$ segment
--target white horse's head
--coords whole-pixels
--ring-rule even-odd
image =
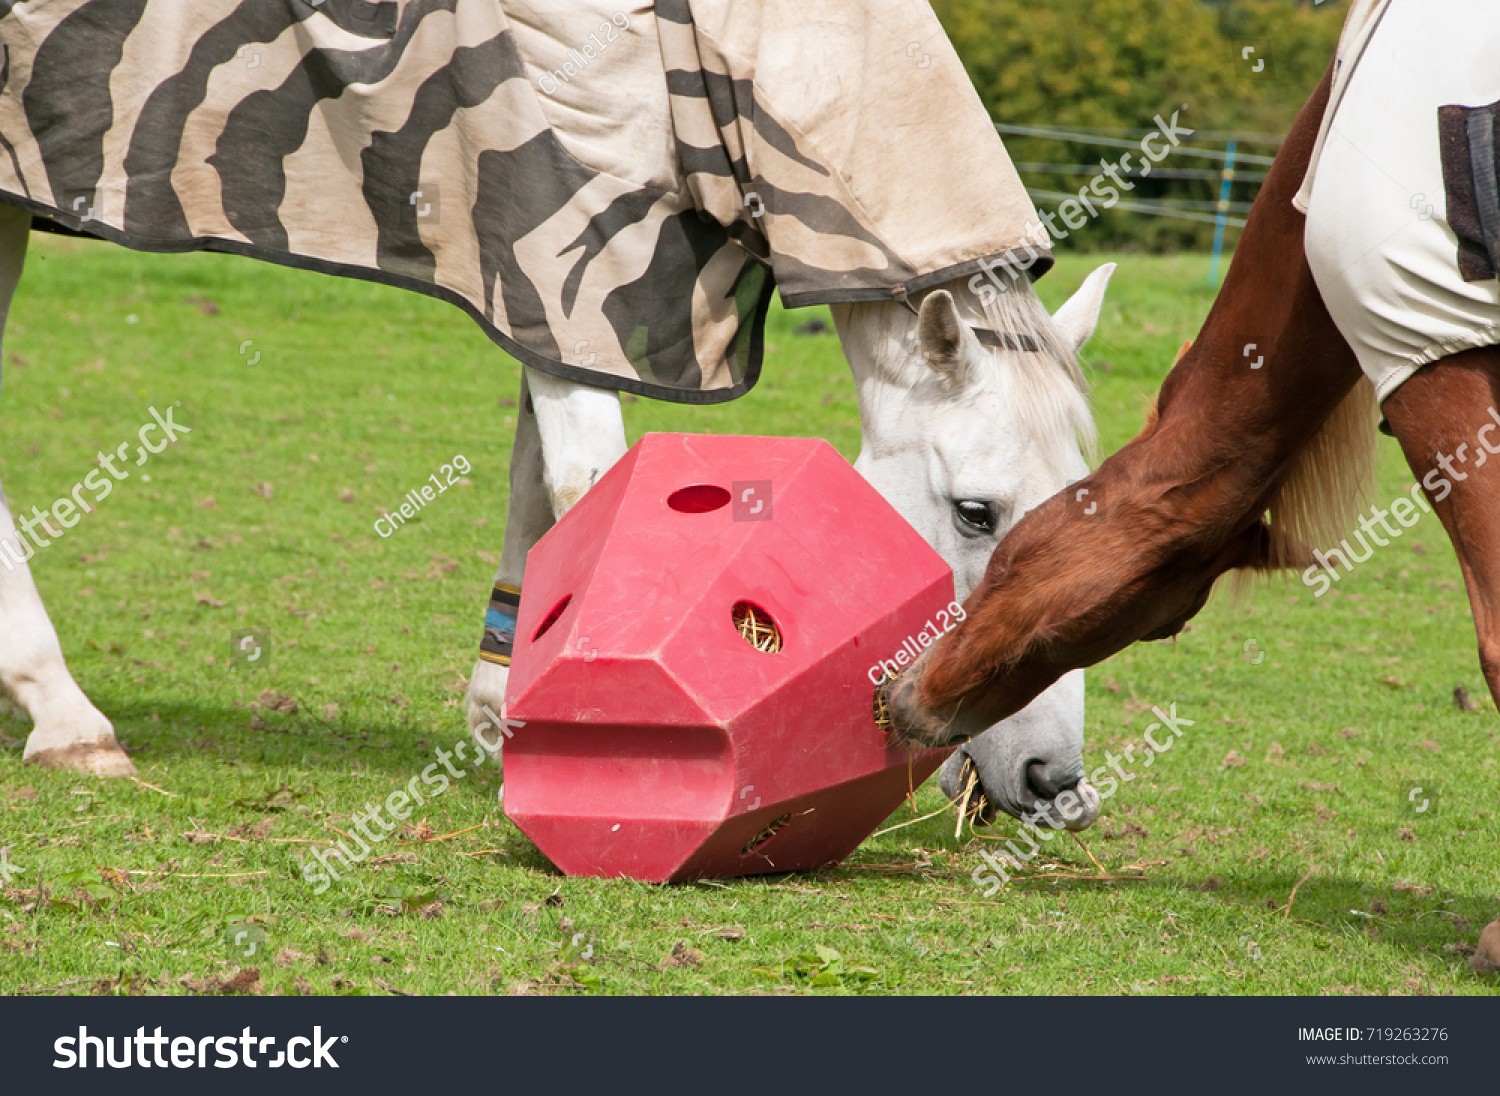
[[[963,601],[982,577],[997,542],[1024,513],[1088,473],[1084,454],[1094,443],[1094,426],[1085,383],[1075,355],[1093,333],[1114,263],[1097,269],[1054,317],[1048,314],[1025,279],[974,295],[958,286],[929,292],[916,312],[896,303],[838,305],[832,311],[858,387],[863,443],[856,467],[953,567],[957,597]],[[964,762],[971,759],[988,805],[1020,818],[1058,804],[1072,828],[1084,828],[1097,817],[1098,799],[1085,785],[1082,761],[1084,703],[1082,670],[1066,676],[1023,711],[962,746],[941,772],[941,787],[951,797],[962,791]]]

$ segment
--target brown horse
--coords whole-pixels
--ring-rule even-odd
[[[1199,336],[1167,375],[1145,430],[1089,477],[1027,514],[999,544],[961,624],[885,690],[896,736],[930,746],[961,742],[1013,714],[1068,671],[1097,663],[1136,641],[1174,636],[1205,603],[1217,578],[1234,569],[1263,570],[1312,564],[1307,546],[1334,543],[1348,528],[1373,451],[1373,389],[1325,306],[1303,249],[1304,216],[1291,204],[1310,162],[1334,74],[1332,68],[1299,115],[1251,211],[1225,282]],[[1420,370],[1391,394],[1382,408],[1419,482],[1500,406],[1500,347],[1456,353]],[[1485,680],[1500,706],[1500,476],[1470,476],[1428,496],[1455,546],[1470,595]],[[1499,922],[1487,929],[1472,962],[1476,970],[1500,970]],[[1264,368],[1248,367],[1242,343],[1247,332],[1258,333]]]

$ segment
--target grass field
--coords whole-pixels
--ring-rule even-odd
[[[1431,515],[1319,600],[1297,580],[1261,589],[1244,609],[1215,601],[1176,642],[1136,646],[1089,673],[1087,765],[1140,739],[1157,704],[1195,722],[1182,740],[1112,798],[1087,843],[1113,880],[1098,881],[1082,847],[1054,841],[1050,859],[988,899],[972,879],[985,840],[955,836],[953,812],[870,840],[838,871],[667,887],[560,877],[496,808],[497,774],[470,774],[322,896],[301,880],[297,856],[404,783],[464,734],[461,701],[502,536],[518,372],[459,311],[409,294],[216,256],[150,257],[91,243],[37,240],[7,338],[0,477],[18,513],[65,495],[111,449],[167,405],[192,432],[139,469],[32,564],[75,675],[130,747],[144,783],[105,782],[21,766],[28,721],[13,709],[0,717],[0,844],[19,868],[0,902],[0,990],[7,993],[1002,992],[1035,993],[1492,993],[1457,953],[1500,908],[1498,723],[1478,672],[1471,621],[1451,548]],[[1210,304],[1204,257],[1124,257],[1088,359],[1106,453],[1136,432],[1144,404]],[[824,435],[852,460],[859,441],[853,387],[834,338],[792,335],[807,314],[773,312],[765,382],[734,406],[698,409],[638,401],[625,407],[632,440],[647,430]],[[467,479],[389,540],[375,535],[372,520],[459,453],[473,465]],[[232,631],[270,629],[269,664],[231,664]],[[1094,264],[1066,257],[1039,287],[1054,308]],[[1379,500],[1388,501],[1411,482],[1393,442],[1382,440]],[[917,795],[924,814],[943,805],[932,784]],[[1418,815],[1407,796],[1418,785],[1433,806]],[[1477,711],[1455,705],[1455,686],[1475,697]]]

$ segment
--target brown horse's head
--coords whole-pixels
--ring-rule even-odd
[[[1257,515],[1255,489],[1231,476],[1193,489],[1180,482],[1174,491],[1116,475],[1108,466],[1064,491],[1024,518],[996,548],[985,577],[965,604],[965,619],[895,680],[883,686],[896,738],[933,747],[965,741],[1018,711],[1070,670],[1095,663],[1132,641],[1174,636],[1206,602],[1216,578],[1230,569],[1267,567],[1276,555],[1272,532]]]
[[[1311,549],[1347,528],[1373,448],[1373,409],[1357,363],[1323,304],[1302,248],[1303,217],[1291,204],[1310,158],[1331,81],[1327,74],[1285,142],[1253,207],[1221,292],[1198,337],[1171,368],[1141,434],[1097,469],[1028,513],[996,546],[983,579],[966,601],[963,621],[896,679],[883,686],[896,738],[932,746],[961,742],[1010,716],[1068,671],[1096,663],[1137,640],[1171,637],[1203,607],[1217,578],[1228,570],[1307,566]],[[1247,366],[1245,351],[1250,332],[1262,349],[1257,362]]]

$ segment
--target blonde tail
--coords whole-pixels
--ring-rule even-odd
[[[1373,480],[1376,435],[1376,408],[1372,382],[1362,377],[1297,459],[1290,474],[1274,494],[1268,506],[1272,538],[1271,567],[1302,569],[1313,563],[1312,551],[1340,543],[1366,504]]]
[[[1219,587],[1236,607],[1247,605],[1257,580],[1277,571],[1302,570],[1314,563],[1313,550],[1339,544],[1364,507],[1373,479],[1375,447],[1375,405],[1373,385],[1362,377],[1296,459],[1291,472],[1272,496],[1266,511],[1271,541],[1268,561],[1253,569],[1236,569],[1222,575]]]

